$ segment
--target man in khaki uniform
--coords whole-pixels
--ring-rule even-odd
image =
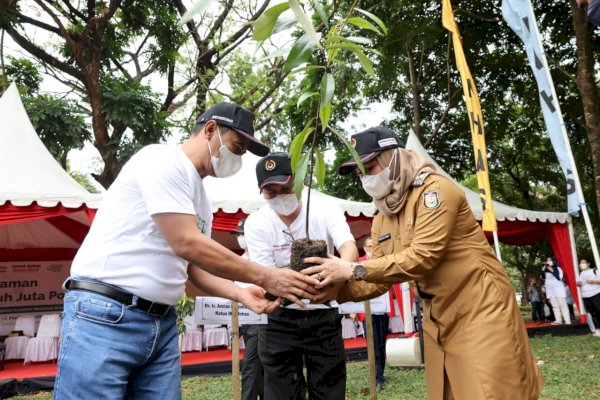
[[[462,399],[467,400],[490,399],[538,399],[543,385],[543,379],[533,359],[526,330],[511,284],[502,266],[496,259],[461,190],[446,178],[436,173],[433,166],[416,153],[403,149],[404,145],[391,130],[383,127],[376,127],[352,136],[352,142],[364,165],[365,173],[361,178],[364,189],[372,196],[379,211],[372,224],[373,258],[357,264],[342,261],[336,258],[325,259],[315,258],[304,260],[322,264],[305,270],[309,274],[316,274],[323,287],[335,282],[350,281],[338,292],[338,302],[367,300],[381,294],[393,283],[415,280],[419,296],[423,299],[426,379],[430,399]],[[340,174],[347,174],[357,166],[353,158],[341,165]]]

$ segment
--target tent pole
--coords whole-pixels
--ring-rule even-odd
[[[502,263],[502,261],[500,249],[499,244],[498,233],[495,229],[493,232],[494,243],[496,255],[500,263]]]
[[[571,247],[575,279],[579,281],[579,273],[576,246],[573,227],[571,218],[569,218],[568,223],[568,229]],[[578,304],[579,302],[580,320],[582,323],[585,322],[586,316],[586,312],[585,307],[581,293],[580,287],[576,285]]]

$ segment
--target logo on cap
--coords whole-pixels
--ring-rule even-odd
[[[243,220],[239,220],[237,226],[239,227],[243,225],[244,221]]]
[[[378,140],[379,147],[383,147],[391,145],[397,145],[398,143],[396,139],[394,138],[387,138]]]
[[[351,139],[351,144],[354,149],[356,146],[356,139],[354,138]]]
[[[265,164],[265,170],[268,171],[273,171],[276,167],[276,162],[273,160],[267,160]]]

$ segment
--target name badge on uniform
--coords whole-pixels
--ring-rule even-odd
[[[382,236],[381,236],[377,239],[378,243],[381,243],[385,241],[390,239],[392,234],[388,233]]]

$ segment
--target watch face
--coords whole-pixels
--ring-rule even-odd
[[[366,274],[366,270],[365,266],[362,263],[358,263],[354,265],[354,270],[353,272],[356,279],[357,280],[363,280]]]

